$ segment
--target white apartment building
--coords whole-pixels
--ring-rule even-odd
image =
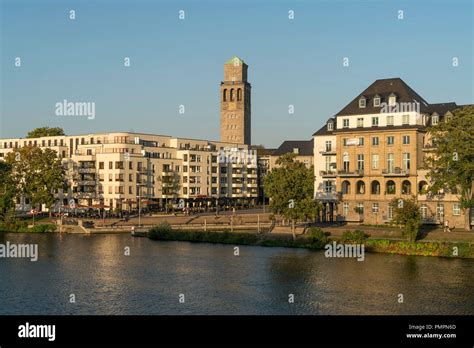
[[[58,192],[58,204],[69,205],[72,199],[76,205],[85,207],[102,206],[108,209],[120,208],[124,210],[136,208],[138,202],[144,199],[162,205],[171,200],[175,203],[179,200],[187,206],[225,204],[254,205],[258,200],[257,158],[248,145],[138,133],[118,132],[114,133],[100,133],[71,136],[53,136],[49,137],[0,139],[0,161],[5,159],[6,155],[17,148],[27,146],[54,149],[61,159],[67,174],[68,190]],[[17,202],[17,210],[27,210],[31,208],[26,200],[20,198]]]

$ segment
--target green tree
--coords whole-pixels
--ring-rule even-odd
[[[47,127],[39,127],[41,128],[36,128],[28,133],[26,137],[27,138],[32,138],[50,136],[58,136],[65,135],[64,131],[62,128],[56,127],[51,127],[53,128]]]
[[[463,107],[454,111],[454,117],[439,123],[429,128],[428,133],[432,139],[433,151],[425,157],[425,163],[429,171],[428,176],[430,180],[430,191],[436,195],[441,191],[445,192],[460,193],[460,202],[465,214],[465,229],[470,230],[470,212],[474,205],[473,193],[474,189],[473,179],[474,175],[474,105]]]
[[[414,198],[407,199],[395,198],[389,203],[393,209],[393,215],[391,223],[396,225],[400,225],[404,227],[404,235],[411,241],[415,241],[417,238],[420,230],[421,224],[421,216],[420,209],[416,202]]]
[[[57,156],[56,151],[49,149],[42,149],[38,147],[33,147],[27,146],[15,150],[7,155],[5,162],[11,166],[11,184],[16,188],[16,196],[22,196],[28,198],[35,209],[43,204],[50,210],[56,201],[55,193],[59,189],[63,188],[64,182],[65,172],[60,160]]]
[[[9,214],[13,213],[14,207],[14,199],[16,195],[16,188],[12,181],[12,166],[8,163],[4,162],[0,162],[0,221],[5,221]]]
[[[272,213],[279,214],[292,221],[292,228],[293,238],[295,238],[295,232],[294,228],[295,222],[299,219],[306,219],[310,218],[314,220],[317,214],[318,204],[313,200],[314,186],[314,177],[313,168],[308,168],[302,163],[295,160],[296,155],[291,152],[280,157],[276,162],[278,166],[271,171],[264,179],[264,185],[265,195],[270,198],[270,209]]]

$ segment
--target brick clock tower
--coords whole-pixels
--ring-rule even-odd
[[[221,109],[220,128],[220,138],[222,142],[232,142],[240,144],[246,144],[251,145],[251,86],[247,81],[247,75],[248,65],[238,57],[234,56],[224,64],[224,80],[220,86]]]

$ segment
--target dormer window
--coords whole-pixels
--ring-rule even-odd
[[[333,122],[328,122],[327,125],[327,130],[329,131],[333,131]]]
[[[373,106],[375,107],[379,107],[381,103],[381,97],[379,95],[375,95],[373,101]]]
[[[388,100],[388,104],[389,106],[393,106],[396,105],[397,97],[394,93],[391,93],[389,96]]]
[[[433,113],[432,120],[432,125],[437,125],[439,122],[439,115],[435,113],[434,115]]]
[[[363,97],[359,99],[359,108],[365,108],[366,106],[366,99],[367,98]]]
[[[297,155],[299,154],[299,148],[293,148],[293,153]]]

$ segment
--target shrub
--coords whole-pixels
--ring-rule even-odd
[[[410,241],[415,241],[418,239],[420,228],[420,224],[419,220],[415,219],[408,219],[405,224],[404,229],[403,235]]]
[[[160,239],[171,239],[172,237],[173,230],[171,226],[168,222],[165,221],[155,226],[149,230],[148,234],[148,238],[155,240]]]
[[[343,232],[340,242],[346,244],[352,244],[350,243],[357,244],[363,244],[364,242],[368,237],[368,235],[363,232],[361,230],[349,231],[350,230]]]
[[[307,237],[313,247],[320,248],[321,248],[328,243],[330,234],[329,232],[324,232],[318,227],[310,227],[307,232]]]

